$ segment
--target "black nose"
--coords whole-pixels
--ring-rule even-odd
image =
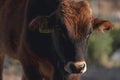
[[[70,69],[72,73],[82,73],[83,69],[85,68],[85,64],[82,64],[78,66],[74,65],[76,64],[71,63],[69,66]]]

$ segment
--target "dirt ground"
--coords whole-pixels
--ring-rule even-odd
[[[88,69],[86,73],[83,75],[82,74],[81,80],[120,80],[120,68],[113,68],[109,69],[99,66],[92,65],[88,65]]]

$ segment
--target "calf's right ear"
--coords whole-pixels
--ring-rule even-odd
[[[95,32],[99,31],[104,32],[105,30],[109,30],[113,29],[113,25],[110,21],[101,19],[102,18],[94,18],[93,21],[93,29]]]
[[[48,17],[42,16],[37,16],[36,18],[32,19],[32,20],[29,24],[29,29],[34,30],[32,31],[36,31],[42,33],[50,33],[51,30],[49,25],[49,21]]]

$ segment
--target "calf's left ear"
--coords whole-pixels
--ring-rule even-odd
[[[101,19],[102,18],[94,18],[93,21],[93,29],[95,32],[99,31],[104,32],[105,30],[109,30],[113,29],[113,25],[110,21]]]

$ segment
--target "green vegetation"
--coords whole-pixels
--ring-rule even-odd
[[[112,45],[113,51],[114,51],[119,48],[120,48],[120,29],[116,29],[111,31],[111,36],[113,40],[113,44]]]
[[[109,32],[101,33],[93,33],[90,38],[89,42],[88,55],[88,61],[99,65],[108,66],[106,67],[112,66],[115,64],[111,62],[110,59],[111,56],[113,52],[119,48],[120,48],[120,29],[115,29]]]

